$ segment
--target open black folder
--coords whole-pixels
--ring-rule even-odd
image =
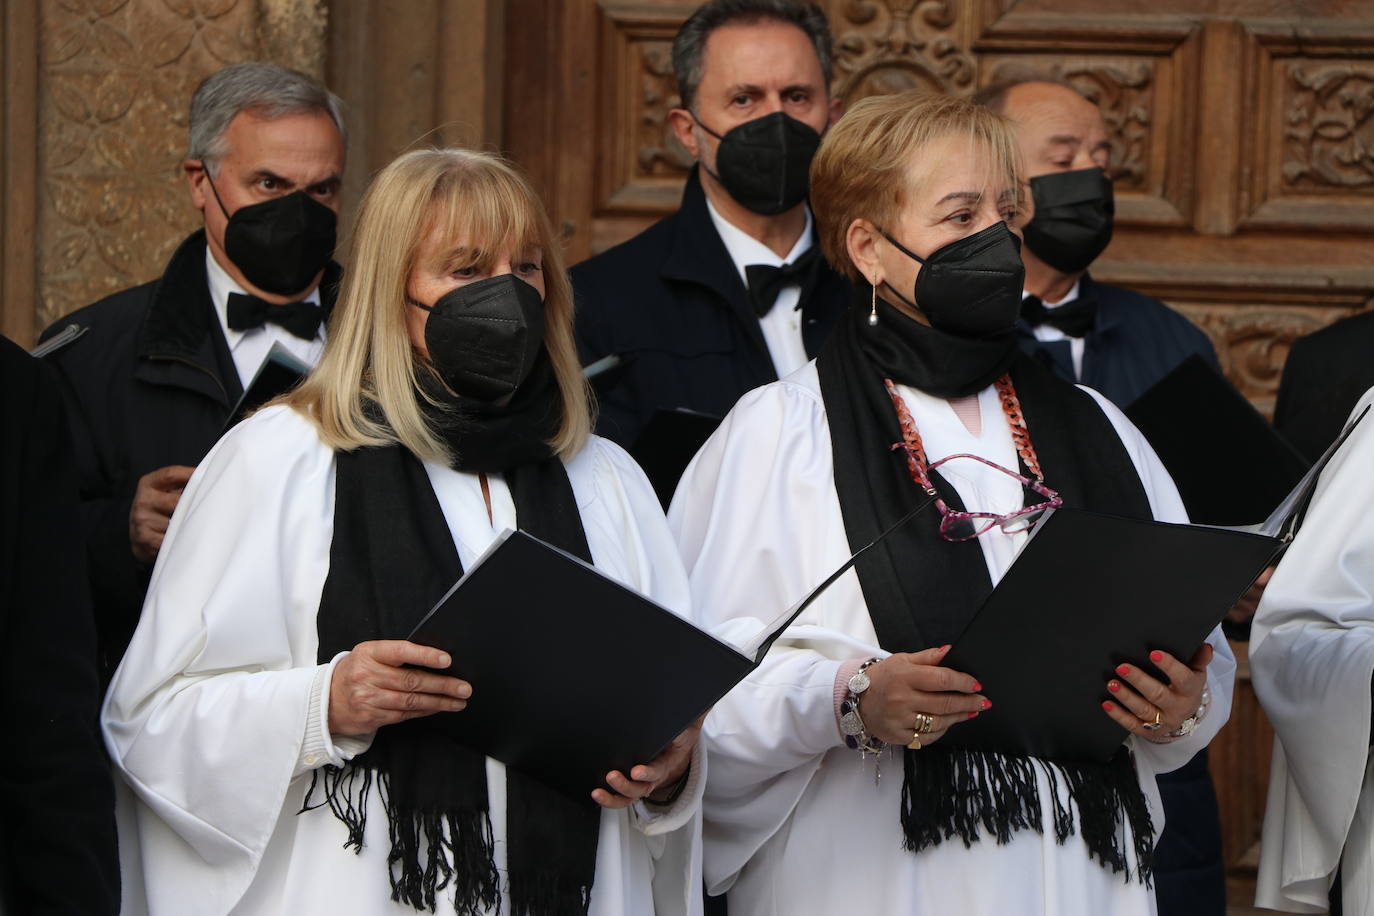
[[[955,746],[1028,754],[1052,760],[1106,762],[1128,735],[1101,710],[1100,703],[1113,697],[1105,688],[1117,665],[1125,661],[1167,681],[1147,657],[1156,648],[1186,661],[1293,536],[1319,473],[1364,414],[1360,415],[1263,522],[1242,529],[1133,520],[1066,508],[1046,512],[1012,565],[945,658],[942,664],[978,678],[993,708],[950,729],[942,741]]]
[[[1152,445],[1178,487],[1192,522],[1217,525],[1246,525],[1263,516],[1291,490],[1308,469],[1308,462],[1229,382],[1199,356],[1192,355],[1125,409],[1127,415]]]
[[[603,786],[607,773],[651,761],[681,732],[757,666],[784,629],[867,549],[931,504],[927,499],[853,556],[797,604],[763,626],[753,639],[737,649],[578,559],[523,532],[506,530],[408,635],[409,641],[449,651],[454,663],[446,672],[473,683],[473,696],[465,710],[436,716],[463,743],[580,798]]]
[[[221,431],[221,436],[252,412],[273,399],[294,389],[310,371],[310,366],[298,358],[278,342],[274,341],[271,348],[236,404]]]

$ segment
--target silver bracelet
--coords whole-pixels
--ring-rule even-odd
[[[859,711],[859,699],[861,694],[871,686],[871,681],[865,670],[881,660],[876,657],[872,657],[863,662],[857,671],[847,682],[847,692],[840,706],[841,715],[839,725],[847,746],[860,751],[863,756],[880,754],[887,746],[886,742],[868,734]]]
[[[1204,719],[1210,703],[1210,690],[1204,686],[1199,707],[1195,712],[1184,720],[1178,728],[1166,734],[1167,738],[1180,738],[1185,737],[1193,733]]]

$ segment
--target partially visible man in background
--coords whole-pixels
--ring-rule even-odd
[[[851,285],[826,264],[816,244],[807,198],[809,165],[824,132],[839,113],[839,100],[831,98],[832,50],[826,17],[816,4],[794,0],[714,0],[693,12],[675,37],[672,56],[681,104],[668,115],[673,134],[696,162],[688,178],[680,210],[626,242],[573,267],[571,274],[577,298],[579,346],[585,364],[613,355],[623,361],[597,384],[600,403],[599,433],[629,447],[656,411],[683,408],[720,417],[747,391],[791,373],[813,357],[853,294]]]
[[[345,135],[339,100],[309,76],[266,63],[251,62],[230,66],[205,79],[192,98],[185,174],[192,203],[201,212],[204,226],[181,243],[159,279],[115,294],[65,317],[48,328],[38,349],[62,376],[78,463],[84,523],[104,680],[112,676],[136,624],[152,567],[180,493],[196,465],[216,441],[235,405],[275,342],[310,366],[318,359],[340,271],[332,261],[345,157]]]

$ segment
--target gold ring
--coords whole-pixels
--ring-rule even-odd
[[[913,732],[912,740],[907,745],[908,749],[918,750],[922,748],[919,729]]]
[[[1146,730],[1155,731],[1162,727],[1162,711],[1158,710],[1153,720],[1148,722],[1142,721],[1141,727]]]
[[[921,713],[916,713],[914,729],[917,734],[926,734],[934,730],[935,719],[931,714]]]

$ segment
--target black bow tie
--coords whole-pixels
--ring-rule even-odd
[[[228,326],[234,330],[243,331],[261,327],[269,321],[282,327],[293,335],[305,340],[313,340],[317,335],[324,313],[319,305],[305,301],[276,305],[268,303],[254,296],[237,293],[229,293],[227,314]]]
[[[759,264],[745,266],[745,272],[751,301],[758,317],[762,318],[771,310],[782,288],[788,285],[805,285],[805,279],[816,260],[817,245],[813,245],[791,262],[778,267]]]
[[[1083,296],[1080,292],[1079,297],[1066,304],[1052,308],[1047,308],[1039,297],[1028,295],[1023,299],[1021,315],[1032,327],[1046,324],[1059,330],[1067,336],[1079,338],[1084,337],[1094,326],[1097,307],[1096,299]]]

